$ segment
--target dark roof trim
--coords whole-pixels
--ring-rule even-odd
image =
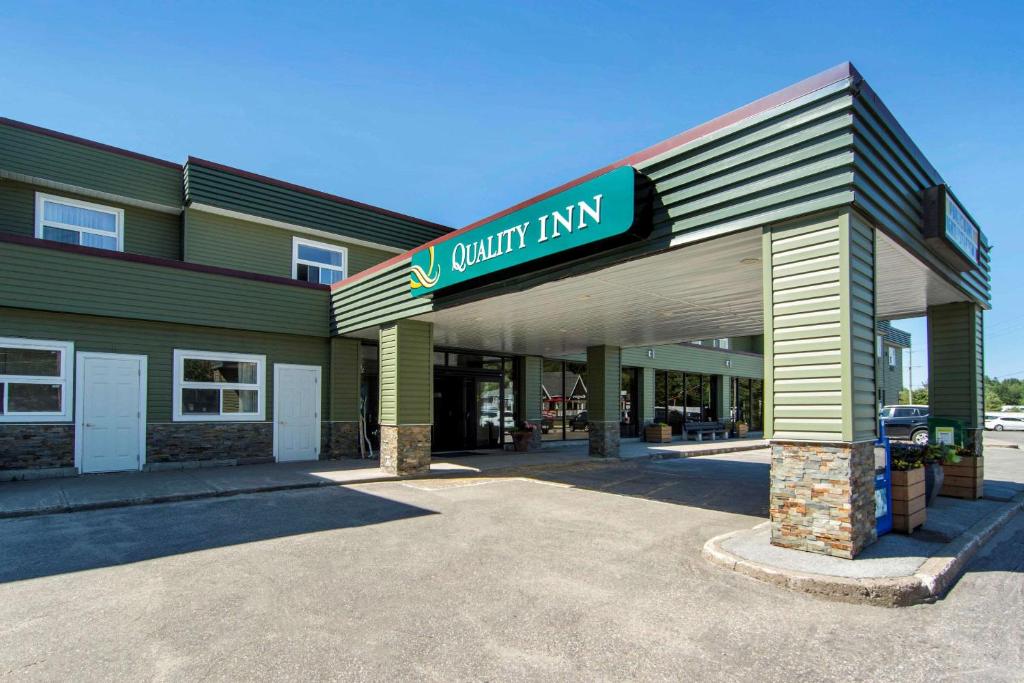
[[[189,155],[187,163],[235,175],[255,181],[272,185],[334,202],[362,209],[395,218],[446,231],[453,231],[451,227],[429,221],[336,195],[331,194],[277,179]]]
[[[568,189],[616,168],[627,165],[633,166],[682,145],[715,132],[740,121],[772,109],[848,78],[862,79],[851,63],[846,62],[827,70],[674,136],[608,165],[498,212],[351,276],[331,287],[336,289],[364,278],[410,257],[413,253],[452,238],[460,232],[470,230],[483,224],[497,219]]]
[[[104,151],[139,160],[175,169],[181,172],[182,166],[173,162],[131,151],[79,137],[7,118],[0,116],[0,125],[21,129],[38,134]]]
[[[136,254],[55,242],[38,238],[12,234],[0,233],[0,243],[8,243],[112,259],[122,261],[230,277],[317,290],[328,290],[330,286],[281,277],[224,268]]]

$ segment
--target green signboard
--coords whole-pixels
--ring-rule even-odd
[[[623,166],[473,229],[457,232],[448,238],[413,254],[410,273],[411,295],[418,296],[434,293],[445,288],[539,259],[626,233],[633,228],[636,216],[636,172],[632,167]]]

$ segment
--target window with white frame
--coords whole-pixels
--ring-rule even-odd
[[[265,413],[265,397],[266,363],[265,356],[201,351],[174,350],[174,402],[173,415],[175,421],[263,421]]]
[[[895,370],[897,363],[897,348],[890,346],[887,349],[888,362],[888,366],[890,370]]]
[[[315,283],[329,285],[345,279],[347,266],[347,249],[343,247],[309,240],[293,236],[293,258],[292,275],[294,279]]]
[[[71,360],[73,353],[73,343],[15,338],[0,338],[0,422],[70,421],[71,417]]]
[[[37,192],[36,197],[35,237],[63,243],[119,251],[123,251],[123,235],[124,213],[122,209],[49,195]]]

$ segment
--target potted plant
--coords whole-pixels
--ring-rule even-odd
[[[516,430],[512,433],[514,450],[517,452],[528,452],[532,441],[533,433],[536,428],[534,424],[527,421],[522,421]]]
[[[956,453],[955,447],[943,444],[930,444],[924,448],[925,475],[927,504],[931,505],[939,494],[943,487],[945,477],[944,466],[948,464],[956,464],[960,462],[960,458]]]
[[[955,450],[958,462],[942,462],[944,481],[941,487],[940,495],[968,499],[977,499],[983,497],[984,469],[984,456],[977,455],[970,449],[960,447]]]
[[[742,420],[738,420],[735,424],[736,437],[741,438],[746,437],[749,431],[749,424]]]
[[[926,521],[926,492],[924,463],[920,451],[898,452],[894,449],[891,467],[893,530],[909,534]]]
[[[645,426],[645,441],[656,443],[670,443],[672,438],[670,425],[664,422],[655,422]]]

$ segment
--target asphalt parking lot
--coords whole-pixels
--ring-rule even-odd
[[[1019,515],[979,555],[954,590],[938,604],[895,609],[833,603],[775,588],[716,568],[700,558],[701,546],[709,537],[762,521],[767,511],[768,455],[758,452],[669,461],[553,467],[524,478],[429,480],[274,493],[0,521],[0,677],[18,679],[411,679],[547,679],[852,680],[1019,680],[1024,666],[1024,515]],[[1019,451],[992,449],[992,459],[1024,457]]]

